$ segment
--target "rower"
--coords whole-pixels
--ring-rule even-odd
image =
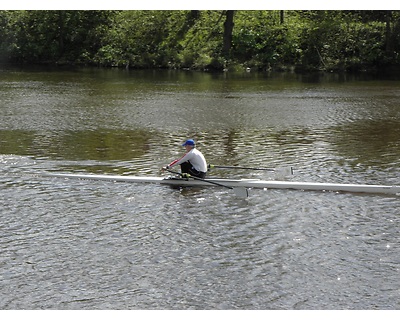
[[[179,164],[181,168],[181,173],[186,173],[199,178],[204,179],[206,175],[207,169],[207,163],[203,155],[196,147],[195,141],[192,139],[187,139],[182,145],[186,148],[186,153],[180,158],[173,161],[167,166],[162,168],[162,170],[166,170],[171,168]]]

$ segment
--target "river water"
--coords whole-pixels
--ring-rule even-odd
[[[0,309],[258,309],[400,309],[400,196],[278,190],[251,190],[248,199],[237,198],[231,190],[216,187],[176,189],[160,185],[115,183],[102,181],[70,180],[43,176],[45,172],[73,172],[159,176],[159,168],[182,154],[181,142],[193,137],[210,164],[279,168],[292,165],[295,174],[284,178],[290,181],[383,184],[400,185],[400,80],[359,76],[278,74],[249,72],[217,74],[183,71],[138,71],[91,69],[58,70],[2,68],[0,74]],[[273,172],[213,169],[208,176],[276,179]]]

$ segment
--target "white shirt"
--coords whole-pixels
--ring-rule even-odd
[[[187,161],[189,161],[194,168],[198,171],[203,172],[207,172],[207,163],[204,156],[203,155],[200,151],[195,148],[193,148],[179,159],[175,160],[169,164],[169,167],[172,167],[176,165],[179,165]]]

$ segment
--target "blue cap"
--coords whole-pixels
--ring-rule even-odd
[[[189,139],[188,140],[187,139],[183,145],[182,143],[182,146],[191,145],[189,146],[194,146],[195,145],[195,141],[193,139]]]

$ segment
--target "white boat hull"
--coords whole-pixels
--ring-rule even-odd
[[[372,193],[395,194],[400,193],[400,186],[380,185],[350,184],[319,183],[303,182],[277,181],[273,180],[271,181],[255,179],[210,179],[200,180],[173,178],[138,176],[105,175],[79,174],[66,174],[50,173],[45,175],[47,176],[62,178],[75,179],[98,180],[119,182],[138,183],[151,183],[181,186],[215,186],[215,184],[219,184],[223,186],[234,188],[238,187],[251,188],[282,189],[308,190],[315,191],[333,191],[342,192],[365,193]]]

